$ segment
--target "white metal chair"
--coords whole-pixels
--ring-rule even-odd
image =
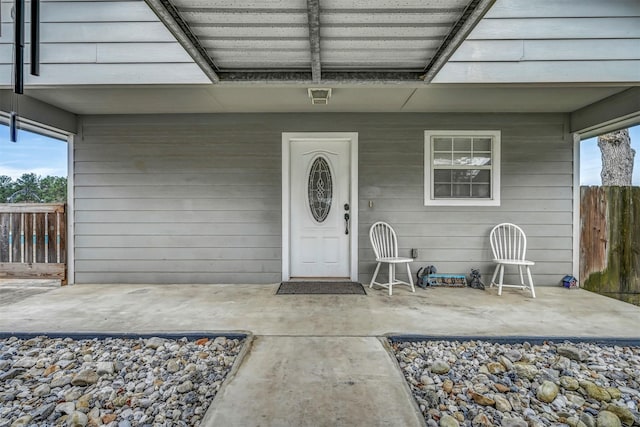
[[[501,295],[503,287],[529,288],[534,299],[535,297],[534,285],[530,269],[536,263],[525,259],[527,242],[525,233],[519,226],[509,223],[503,223],[494,227],[490,234],[490,242],[496,267],[490,284],[491,288],[494,284],[498,285],[498,295]],[[511,285],[503,284],[504,274],[504,267],[508,265],[518,266],[521,285]],[[529,285],[525,284],[522,268],[526,267]],[[495,284],[495,279],[499,272],[499,282]]]
[[[371,226],[369,233],[370,238],[376,258],[377,265],[369,287],[372,288],[374,284],[388,289],[389,295],[392,295],[392,286],[398,284],[404,284],[411,287],[413,293],[415,290],[409,265],[415,259],[411,258],[399,257],[398,252],[396,233],[390,225],[384,222],[377,222]],[[380,283],[375,281],[382,263],[388,264],[389,268],[388,283]],[[406,266],[409,282],[397,280],[395,276],[396,268],[396,264],[402,264],[403,262]]]

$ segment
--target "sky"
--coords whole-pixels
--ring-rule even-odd
[[[19,130],[17,143],[9,142],[9,128],[5,125],[0,125],[0,175],[7,175],[15,179],[26,173],[34,173],[43,177],[48,175],[67,177],[67,142],[25,131]]]
[[[580,185],[601,185],[600,173],[602,165],[600,151],[597,145],[597,137],[581,141],[581,145],[580,158],[581,160]],[[632,147],[636,152],[634,160],[634,164],[632,180],[632,185],[636,186],[640,186],[640,124],[629,129]]]
[[[43,177],[49,175],[67,177],[67,146],[66,142],[20,130],[17,143],[10,143],[9,138],[8,126],[0,125],[0,175],[7,175],[15,179],[26,173],[35,173]],[[581,185],[600,185],[601,156],[597,143],[597,138],[591,138],[581,142]],[[631,142],[632,148],[636,149],[632,184],[640,187],[640,125],[630,128]]]

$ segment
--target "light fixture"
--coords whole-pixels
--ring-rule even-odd
[[[331,96],[332,90],[331,88],[308,88],[308,95],[311,99],[313,104],[319,104],[324,105],[328,104],[328,100]]]

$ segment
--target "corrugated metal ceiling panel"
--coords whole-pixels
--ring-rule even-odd
[[[209,55],[219,68],[231,70],[254,69],[302,70],[309,69],[311,63],[306,0],[279,0],[266,2],[248,1],[206,1],[176,0],[174,4],[181,16],[188,24],[194,35],[198,38]]]
[[[321,69],[333,72],[376,71],[423,72],[473,0],[272,0],[268,1],[248,0],[161,0],[174,8],[220,72],[264,71],[269,72],[276,70],[302,72],[315,72]]]

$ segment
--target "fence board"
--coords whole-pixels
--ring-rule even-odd
[[[58,279],[62,280],[65,278],[66,264],[58,263],[54,264],[10,263],[0,263],[0,278],[18,278],[41,279]]]
[[[638,305],[640,305],[640,187],[581,187],[581,233],[580,268],[581,286],[592,291]]]
[[[0,277],[25,278],[47,278],[62,279],[64,284],[66,280],[66,221],[65,206],[61,204],[0,204]]]

